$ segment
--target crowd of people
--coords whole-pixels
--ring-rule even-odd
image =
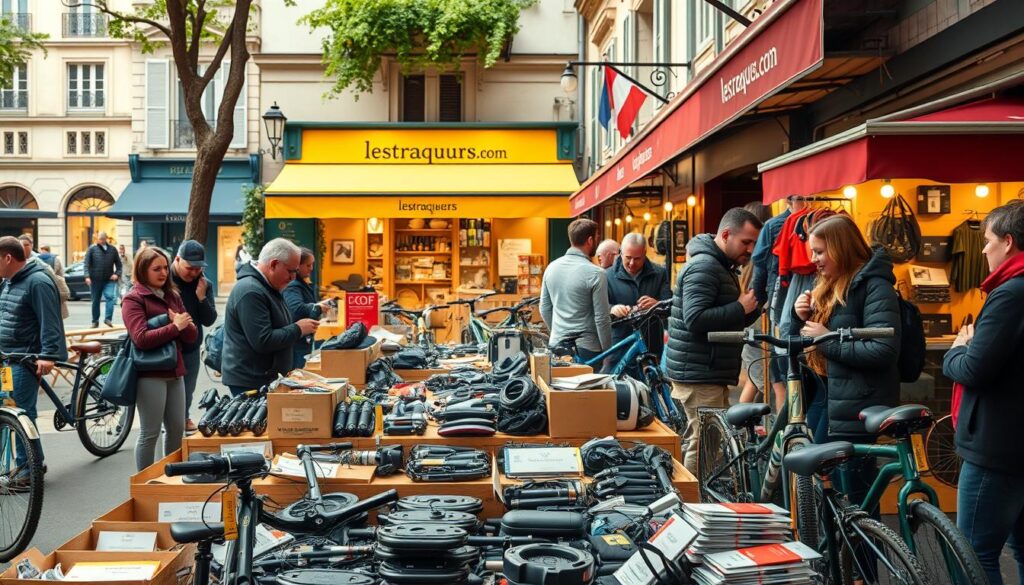
[[[847,327],[893,327],[896,337],[824,344],[807,356],[806,365],[821,383],[811,386],[807,416],[815,441],[875,441],[858,416],[862,409],[875,405],[895,406],[899,400],[900,309],[893,263],[883,248],[870,246],[853,220],[845,214],[818,214],[806,222],[804,236],[791,259],[780,243],[789,222],[806,213],[804,202],[792,197],[783,213],[766,221],[761,208],[728,209],[714,233],[696,235],[686,246],[687,258],[673,284],[667,270],[649,258],[646,238],[633,232],[619,242],[599,240],[599,224],[579,218],[567,228],[571,248],[547,267],[542,281],[540,312],[551,333],[551,345],[573,336],[581,358],[593,360],[633,333],[612,320],[672,299],[666,332],[658,323],[643,333],[648,349],[664,356],[665,374],[688,419],[683,439],[684,466],[696,475],[700,432],[697,409],[729,406],[729,389],[739,383],[743,366],[757,360],[736,346],[710,344],[706,333],[756,327],[764,310],[772,327],[784,334],[812,336]],[[1007,541],[1020,560],[1024,538],[1024,449],[1009,438],[1024,415],[1024,400],[1016,390],[1024,356],[1024,206],[1016,202],[994,209],[984,221],[985,255],[991,273],[980,287],[988,294],[976,324],[964,326],[942,364],[945,375],[956,382],[953,415],[958,416],[956,445],[965,461],[960,479],[958,526],[975,548],[993,583],[1000,583],[998,557]],[[101,235],[86,255],[88,282],[93,289],[93,326],[99,321],[99,298],[107,299],[105,322],[110,326],[117,283],[129,274],[133,284],[122,300],[122,317],[133,344],[143,352],[173,343],[178,358],[172,370],[139,372],[137,406],[141,427],[134,455],[139,470],[155,461],[157,440],[163,431],[165,453],[175,450],[195,425],[188,417],[200,366],[199,351],[204,329],[218,319],[202,244],[190,240],[182,243],[173,259],[158,247],[141,248],[130,262]],[[266,243],[255,260],[237,263],[237,281],[228,298],[223,323],[223,383],[235,394],[261,387],[305,362],[321,317],[331,301],[321,301],[308,280],[313,271],[314,253],[280,237]],[[33,368],[14,369],[14,400],[34,421],[39,379],[67,356],[62,311],[66,317],[67,290],[59,260],[44,247],[35,253],[30,237],[0,237],[0,351],[38,354]],[[841,466],[837,482],[856,502],[877,475],[876,463],[868,457]],[[771,358],[767,367],[778,405],[784,400],[785,360]],[[807,271],[786,270],[795,263]],[[614,363],[614,355],[598,367]]]

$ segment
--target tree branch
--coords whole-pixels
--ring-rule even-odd
[[[96,2],[76,2],[73,0],[61,0],[64,5],[70,8],[87,6],[95,8],[101,12],[116,19],[131,23],[148,25],[157,29],[170,39],[171,33],[169,28],[162,24],[153,20],[137,16],[133,16],[121,13],[108,8],[105,1]]]
[[[191,44],[189,47],[189,58],[198,64],[199,54],[201,42],[201,33],[206,20],[205,1],[201,0],[197,3],[195,14],[189,13],[192,23],[192,31]]]
[[[246,75],[246,65],[249,59],[249,55],[246,45],[246,36],[251,0],[240,0],[236,3],[234,16],[229,30],[225,37],[230,35],[232,56],[232,62],[218,109],[216,139],[227,144],[231,141],[234,128],[234,109],[240,96]]]
[[[233,43],[234,21],[226,32],[214,56],[202,77],[202,81],[205,87],[212,79],[221,66],[224,56],[231,47]]]

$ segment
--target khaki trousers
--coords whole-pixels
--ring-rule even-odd
[[[703,384],[688,384],[672,381],[672,397],[681,402],[687,419],[687,425],[682,438],[682,447],[684,454],[683,466],[699,479],[698,470],[698,455],[700,431],[697,408],[703,407],[724,408],[729,407],[729,390],[727,385]]]

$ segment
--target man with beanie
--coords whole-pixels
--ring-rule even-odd
[[[186,309],[198,330],[197,341],[192,344],[182,343],[182,356],[186,371],[184,379],[186,407],[186,416],[185,431],[190,434],[198,429],[189,414],[197,382],[197,377],[201,367],[200,350],[203,340],[203,326],[212,326],[218,317],[213,293],[210,289],[211,283],[202,273],[207,266],[205,259],[205,248],[195,240],[186,240],[180,245],[172,266],[171,275]]]

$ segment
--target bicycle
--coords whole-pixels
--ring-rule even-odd
[[[815,512],[823,529],[823,543],[818,547],[823,559],[813,564],[822,582],[828,585],[863,583],[867,585],[926,585],[930,582],[924,569],[900,536],[880,522],[869,517],[868,513],[857,506],[849,504],[847,498],[833,488],[829,473],[837,466],[855,455],[855,445],[847,442],[834,442],[818,445],[811,445],[785,454],[783,461],[787,470],[805,478],[819,477],[820,498],[815,501]]]
[[[804,521],[814,517],[814,487],[811,478],[782,473],[783,455],[805,448],[814,442],[806,422],[805,399],[800,358],[811,347],[833,341],[843,343],[855,340],[891,337],[895,334],[892,328],[842,329],[817,337],[793,336],[783,339],[752,330],[708,333],[708,341],[714,343],[742,343],[757,345],[763,342],[784,349],[789,363],[787,381],[787,401],[780,409],[773,424],[762,440],[757,431],[759,421],[771,412],[770,406],[762,403],[742,403],[734,405],[727,410],[704,408],[698,410],[700,425],[700,443],[698,451],[698,469],[701,499],[706,502],[776,502],[776,493],[781,494],[779,501],[786,509],[805,512],[796,514],[798,532],[801,541],[813,547],[817,545],[816,523]]]
[[[324,445],[300,445],[296,450],[303,464],[308,489],[303,498],[276,513],[265,510],[263,499],[257,496],[252,486],[252,480],[266,476],[271,472],[267,460],[259,453],[237,453],[224,456],[212,455],[206,460],[166,464],[165,471],[166,476],[208,474],[227,481],[224,491],[236,484],[239,493],[237,510],[221,509],[227,523],[173,522],[170,528],[172,539],[181,544],[197,543],[192,585],[208,585],[210,581],[213,544],[220,541],[228,543],[217,583],[225,585],[247,585],[264,582],[275,583],[275,578],[264,579],[258,574],[263,571],[258,558],[254,559],[257,526],[262,523],[278,530],[296,534],[324,537],[326,543],[342,540],[335,532],[354,522],[364,520],[368,511],[398,500],[398,493],[393,489],[361,501],[347,493],[321,494],[317,480],[313,453],[351,449],[351,442]],[[297,553],[296,562],[335,557],[370,556],[373,546],[352,547],[328,545]],[[280,563],[267,563],[268,568]]]
[[[934,478],[946,485],[953,488],[957,487],[963,460],[956,452],[955,439],[955,430],[953,426],[952,415],[946,415],[936,421],[927,434],[925,440],[929,470]]]
[[[625,350],[608,373],[617,378],[627,375],[635,365],[641,379],[649,388],[651,402],[658,418],[675,432],[680,434],[685,430],[686,422],[681,408],[672,397],[670,384],[662,374],[660,366],[660,357],[650,352],[645,342],[643,333],[652,319],[666,317],[671,310],[672,300],[668,299],[659,302],[646,310],[636,311],[625,317],[613,320],[613,325],[629,325],[632,330],[631,334],[608,349],[591,359],[585,361],[579,356],[576,342],[584,333],[570,333],[549,349],[556,356],[570,356],[574,362],[592,366],[596,371],[601,369],[604,360],[620,351]]]
[[[398,307],[396,300],[382,306],[381,312],[390,315],[394,315],[405,320],[412,328],[411,340],[417,345],[426,350],[434,350],[436,346],[434,335],[429,326],[432,312],[441,309],[447,309],[449,305],[431,305],[419,310],[411,310]]]

